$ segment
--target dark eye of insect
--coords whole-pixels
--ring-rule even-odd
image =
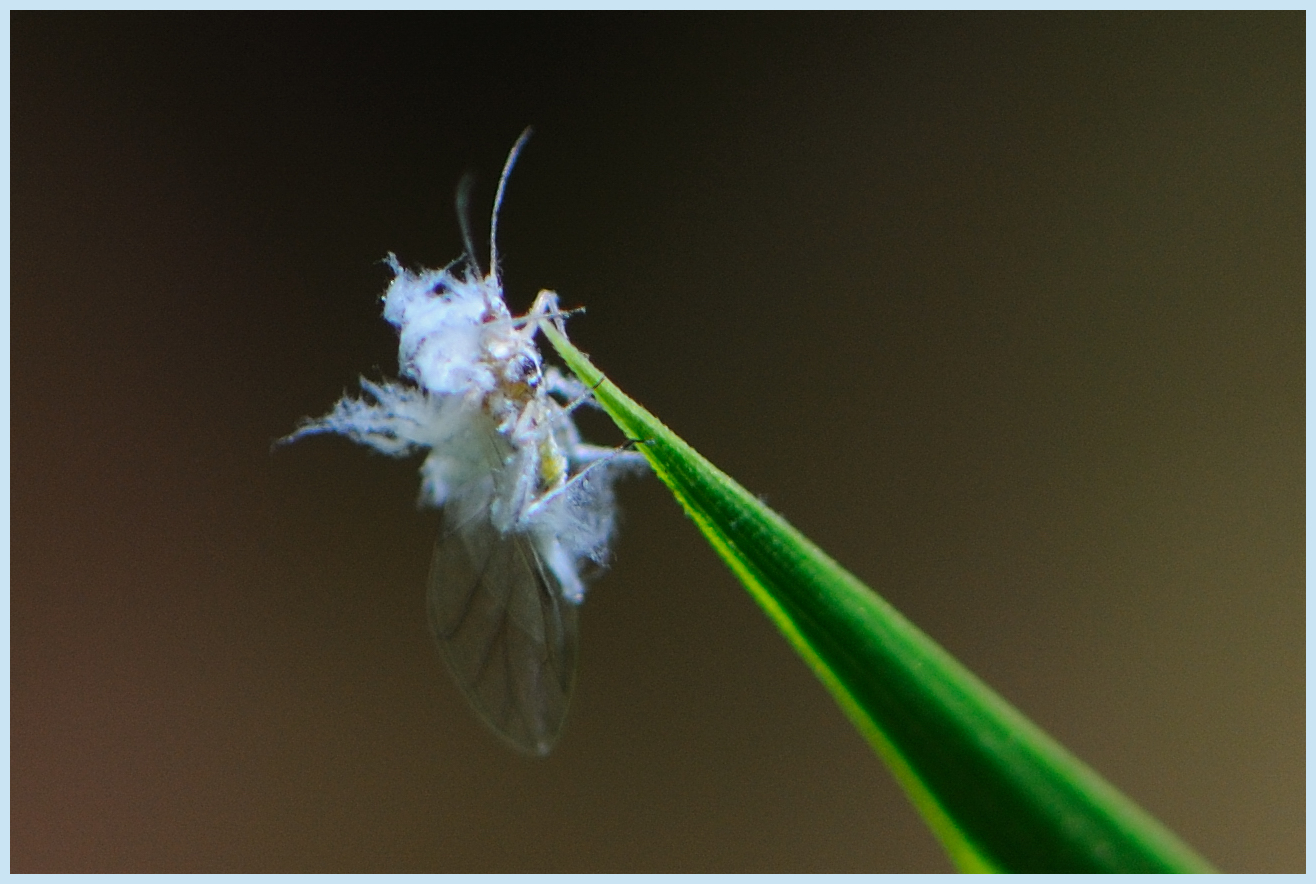
[[[540,380],[540,373],[539,368],[535,361],[527,357],[522,357],[516,362],[515,372],[515,376],[520,378],[529,386],[533,388],[537,386]]]

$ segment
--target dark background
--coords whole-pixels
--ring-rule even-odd
[[[482,729],[444,673],[425,626],[423,586],[439,515],[415,510],[416,462],[393,462],[333,438],[270,452],[270,443],[367,376],[395,373],[395,340],[378,307],[390,249],[409,264],[442,265],[461,251],[451,196],[462,172],[476,171],[479,231],[506,151],[526,123],[538,127],[511,182],[501,227],[509,301],[523,311],[541,286],[590,311],[570,323],[573,337],[620,386],[792,521],[1075,752],[1227,871],[1304,869],[1304,15],[92,15],[12,14],[12,868],[16,871],[936,871],[950,866],[887,772],[654,479],[628,483],[615,565],[585,604],[579,688],[563,742],[544,762],[518,758]],[[619,438],[596,419],[594,439]]]

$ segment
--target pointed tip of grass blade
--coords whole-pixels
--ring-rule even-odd
[[[642,453],[716,550],[825,685],[893,773],[961,871],[1214,871],[1201,857],[1019,713],[873,592],[608,381],[559,329],[545,323],[544,331],[558,353]]]

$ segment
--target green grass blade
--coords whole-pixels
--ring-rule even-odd
[[[962,871],[1177,872],[1213,871],[1204,859],[1023,716],[871,590],[608,381],[556,328],[544,329],[551,342],[575,374],[593,389],[598,401],[642,453],[719,554],[829,690],[895,776]]]

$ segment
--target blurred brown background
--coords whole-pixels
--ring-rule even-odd
[[[950,865],[882,766],[654,479],[627,484],[615,565],[586,601],[579,689],[563,743],[542,763],[515,757],[480,726],[444,673],[427,631],[422,590],[439,515],[415,510],[416,462],[393,462],[332,438],[270,452],[270,443],[367,376],[395,373],[395,340],[377,311],[390,249],[410,264],[442,265],[461,251],[451,196],[463,171],[478,172],[477,206],[487,206],[505,152],[526,123],[538,127],[512,180],[501,224],[510,301],[523,311],[541,286],[590,311],[571,323],[574,338],[625,389],[853,570],[1039,723],[1227,871],[1302,871],[1304,860],[1304,15],[92,15],[12,14],[12,870],[27,871],[938,871]]]

